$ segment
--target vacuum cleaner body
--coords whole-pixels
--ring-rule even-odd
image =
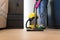
[[[27,32],[28,31],[43,31],[45,29],[44,25],[38,25],[37,20],[39,18],[37,14],[37,10],[42,0],[36,0],[36,2],[34,6],[34,9],[32,13],[30,13],[29,18],[26,23]],[[28,20],[30,23],[28,28],[27,26]]]

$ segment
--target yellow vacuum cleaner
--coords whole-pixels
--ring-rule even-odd
[[[27,32],[28,31],[43,31],[44,30],[44,26],[42,27],[40,26],[39,28],[39,25],[37,23],[38,16],[37,15],[37,8],[39,7],[35,7],[36,5],[35,3],[34,8],[34,10],[31,14],[30,12],[29,18],[26,23]],[[27,26],[27,24],[29,21],[29,26]],[[35,22],[32,22],[33,21]]]

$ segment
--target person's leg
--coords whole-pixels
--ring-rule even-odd
[[[47,14],[46,9],[47,4],[47,0],[42,0],[40,5],[39,8],[40,20],[40,25],[42,25],[46,26],[47,22],[47,16],[46,18]]]

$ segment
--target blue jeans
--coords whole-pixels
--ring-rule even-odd
[[[40,25],[47,25],[47,2],[49,1],[45,0],[42,0],[40,4],[39,8],[40,20]]]

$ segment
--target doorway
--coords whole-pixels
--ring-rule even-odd
[[[7,28],[14,28],[12,29],[19,28],[17,29],[23,28],[23,0],[9,0],[9,8],[7,21]]]

